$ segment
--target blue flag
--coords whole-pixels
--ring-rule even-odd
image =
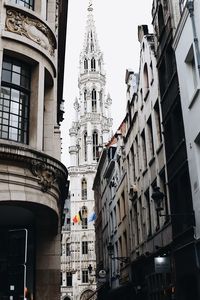
[[[88,221],[89,222],[95,221],[96,219],[96,213],[95,212],[91,212],[93,213],[89,216]]]

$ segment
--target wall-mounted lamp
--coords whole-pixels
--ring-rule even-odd
[[[130,257],[115,257],[113,256],[114,252],[114,245],[110,242],[109,242],[107,247],[108,253],[108,254],[111,258],[112,259],[114,260],[115,259],[120,261],[124,263],[128,263],[130,261]]]
[[[153,191],[152,196],[151,196],[155,203],[156,210],[158,213],[158,214],[160,217],[165,216],[169,217],[174,216],[179,216],[190,215],[194,215],[194,212],[184,213],[167,214],[161,214],[161,212],[164,208],[163,207],[163,200],[165,196],[164,193],[163,194],[160,190],[160,187],[156,187],[158,186],[154,187]]]

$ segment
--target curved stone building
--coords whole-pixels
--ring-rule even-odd
[[[62,102],[63,71],[67,12],[68,1],[45,0],[0,0],[0,64],[1,68],[0,77],[1,83],[0,106],[0,299],[40,299],[44,300],[59,299],[60,281],[60,217],[67,192],[67,170],[60,162],[61,147],[60,130],[60,123],[63,119]]]

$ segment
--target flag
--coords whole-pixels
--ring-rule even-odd
[[[72,218],[73,222],[74,223],[78,223],[77,215],[76,215]]]
[[[96,220],[96,213],[93,211],[89,217],[88,220],[88,222],[91,222]]]
[[[79,217],[82,222],[82,215],[80,209],[78,215],[79,213]]]
[[[80,210],[79,213],[75,215],[72,219],[73,223],[80,223],[81,220],[82,222],[82,218]]]

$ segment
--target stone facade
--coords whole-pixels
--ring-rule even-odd
[[[110,116],[110,108],[112,101],[109,95],[105,96],[106,90],[105,91],[106,78],[104,68],[103,55],[99,48],[93,16],[93,7],[89,4],[87,23],[83,49],[80,55],[80,71],[78,80],[79,92],[79,97],[75,99],[74,105],[75,113],[75,117],[69,132],[71,143],[69,148],[70,158],[70,165],[69,169],[70,181],[70,198],[66,203],[66,209],[65,224],[62,231],[62,254],[61,258],[62,278],[62,299],[68,299],[79,300],[88,299],[89,295],[93,294],[96,289],[96,267],[95,238],[94,217],[94,193],[92,188],[101,149],[111,136],[112,120]]]
[[[65,46],[65,25],[59,26],[60,19],[64,20],[66,25],[68,1],[42,1],[38,0],[32,1],[19,1],[0,1],[1,14],[0,19],[1,28],[0,45],[1,86],[0,107],[0,240],[1,247],[0,266],[0,299],[15,299],[22,298],[25,292],[33,299],[59,299],[60,293],[60,234],[61,218],[60,218],[67,192],[67,169],[60,163],[61,146],[59,125],[63,114],[60,106],[63,100],[57,96],[59,88],[62,92],[63,75],[57,76],[58,57]]]

